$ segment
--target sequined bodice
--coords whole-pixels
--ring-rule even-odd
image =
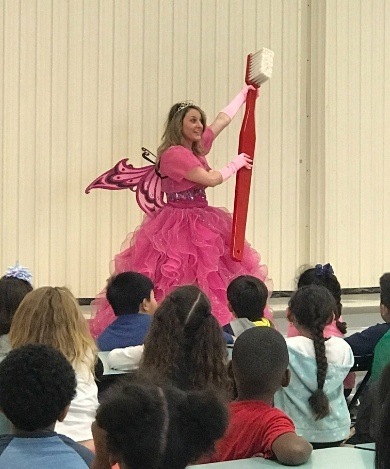
[[[173,204],[180,203],[187,204],[198,203],[207,204],[206,194],[204,188],[192,188],[184,191],[168,193],[167,196],[167,200],[168,204]]]

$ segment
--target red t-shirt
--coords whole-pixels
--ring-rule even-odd
[[[295,428],[293,422],[284,412],[261,401],[237,401],[230,404],[230,421],[227,431],[222,439],[217,442],[215,452],[208,460],[203,462],[215,462],[249,458],[260,455],[267,459],[275,456],[272,450],[272,444],[277,438],[286,433],[295,432]]]

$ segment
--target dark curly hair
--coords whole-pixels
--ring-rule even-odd
[[[289,308],[291,312],[295,317],[298,323],[311,333],[315,351],[315,355],[317,366],[317,382],[318,388],[309,399],[309,402],[315,415],[316,420],[321,419],[328,415],[330,411],[329,406],[329,401],[323,390],[328,366],[325,350],[325,340],[323,334],[324,327],[330,323],[336,305],[334,299],[330,292],[324,286],[310,285],[300,288],[294,293],[289,302]]]
[[[247,318],[251,321],[258,321],[263,317],[268,297],[268,290],[265,284],[259,279],[250,275],[241,275],[229,283],[227,290],[227,297],[233,311],[237,318]]]
[[[76,393],[76,379],[74,370],[62,353],[46,345],[27,345],[11,351],[0,364],[0,407],[5,415],[17,429],[25,431],[34,431],[44,429],[55,423],[63,410],[69,405]]]
[[[336,276],[333,272],[333,267],[329,264],[322,266],[318,264],[313,268],[309,268],[303,271],[299,276],[297,284],[298,288],[312,284],[322,286],[328,289],[334,298],[336,303],[336,307],[334,312],[336,321],[337,328],[345,335],[347,331],[347,323],[339,320],[342,310],[341,295],[341,286]]]
[[[27,294],[33,290],[33,288],[30,283],[24,280],[13,277],[4,276],[0,278],[0,335],[9,334],[12,319],[20,303]]]
[[[216,318],[211,313],[211,305],[205,294],[196,286],[189,285],[179,287],[167,296],[155,312],[152,323],[144,344],[144,351],[140,366],[140,373],[151,375],[159,382],[171,382],[182,389],[202,389],[206,386],[213,385],[222,390],[230,389],[226,366],[227,355],[226,344]]]
[[[152,384],[138,381],[129,383],[124,382],[111,388],[97,411],[96,420],[99,426],[107,432],[108,451],[129,468],[134,469],[184,469],[189,463],[194,462],[205,453],[212,450],[216,440],[222,437],[227,426],[228,416],[225,406],[215,393],[209,390],[184,392],[170,386],[162,388]]]

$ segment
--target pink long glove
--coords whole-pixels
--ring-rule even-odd
[[[247,95],[249,89],[255,89],[253,86],[249,85],[245,85],[244,87],[238,94],[225,108],[220,111],[224,113],[231,119],[235,116],[241,107],[246,101]]]
[[[228,179],[240,169],[243,167],[250,169],[252,168],[252,160],[246,153],[242,153],[235,157],[233,161],[217,172],[221,173],[223,181],[225,181]]]

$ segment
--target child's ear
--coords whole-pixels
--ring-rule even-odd
[[[140,305],[140,311],[147,313],[149,313],[153,312],[152,309],[152,301],[146,298],[144,298],[144,299]]]
[[[139,308],[141,312],[148,312],[148,307],[149,305],[147,304],[151,302],[146,298],[145,297],[141,303]]]
[[[151,315],[154,314],[154,313],[157,308],[157,303],[155,299],[153,289],[150,294],[150,298],[144,298],[144,299],[140,305],[140,311],[143,312],[147,313]]]
[[[281,387],[287,387],[289,385],[291,376],[291,373],[289,369],[286,369],[285,374],[283,376],[281,385],[283,386]]]
[[[234,313],[230,303],[228,300],[227,307],[228,305],[228,310],[233,313]]]
[[[62,422],[65,418],[69,410],[70,406],[70,403],[60,414],[57,419],[60,422]]]
[[[295,318],[294,314],[292,313],[289,307],[287,307],[286,312],[286,316],[287,320],[291,323],[293,323]]]

